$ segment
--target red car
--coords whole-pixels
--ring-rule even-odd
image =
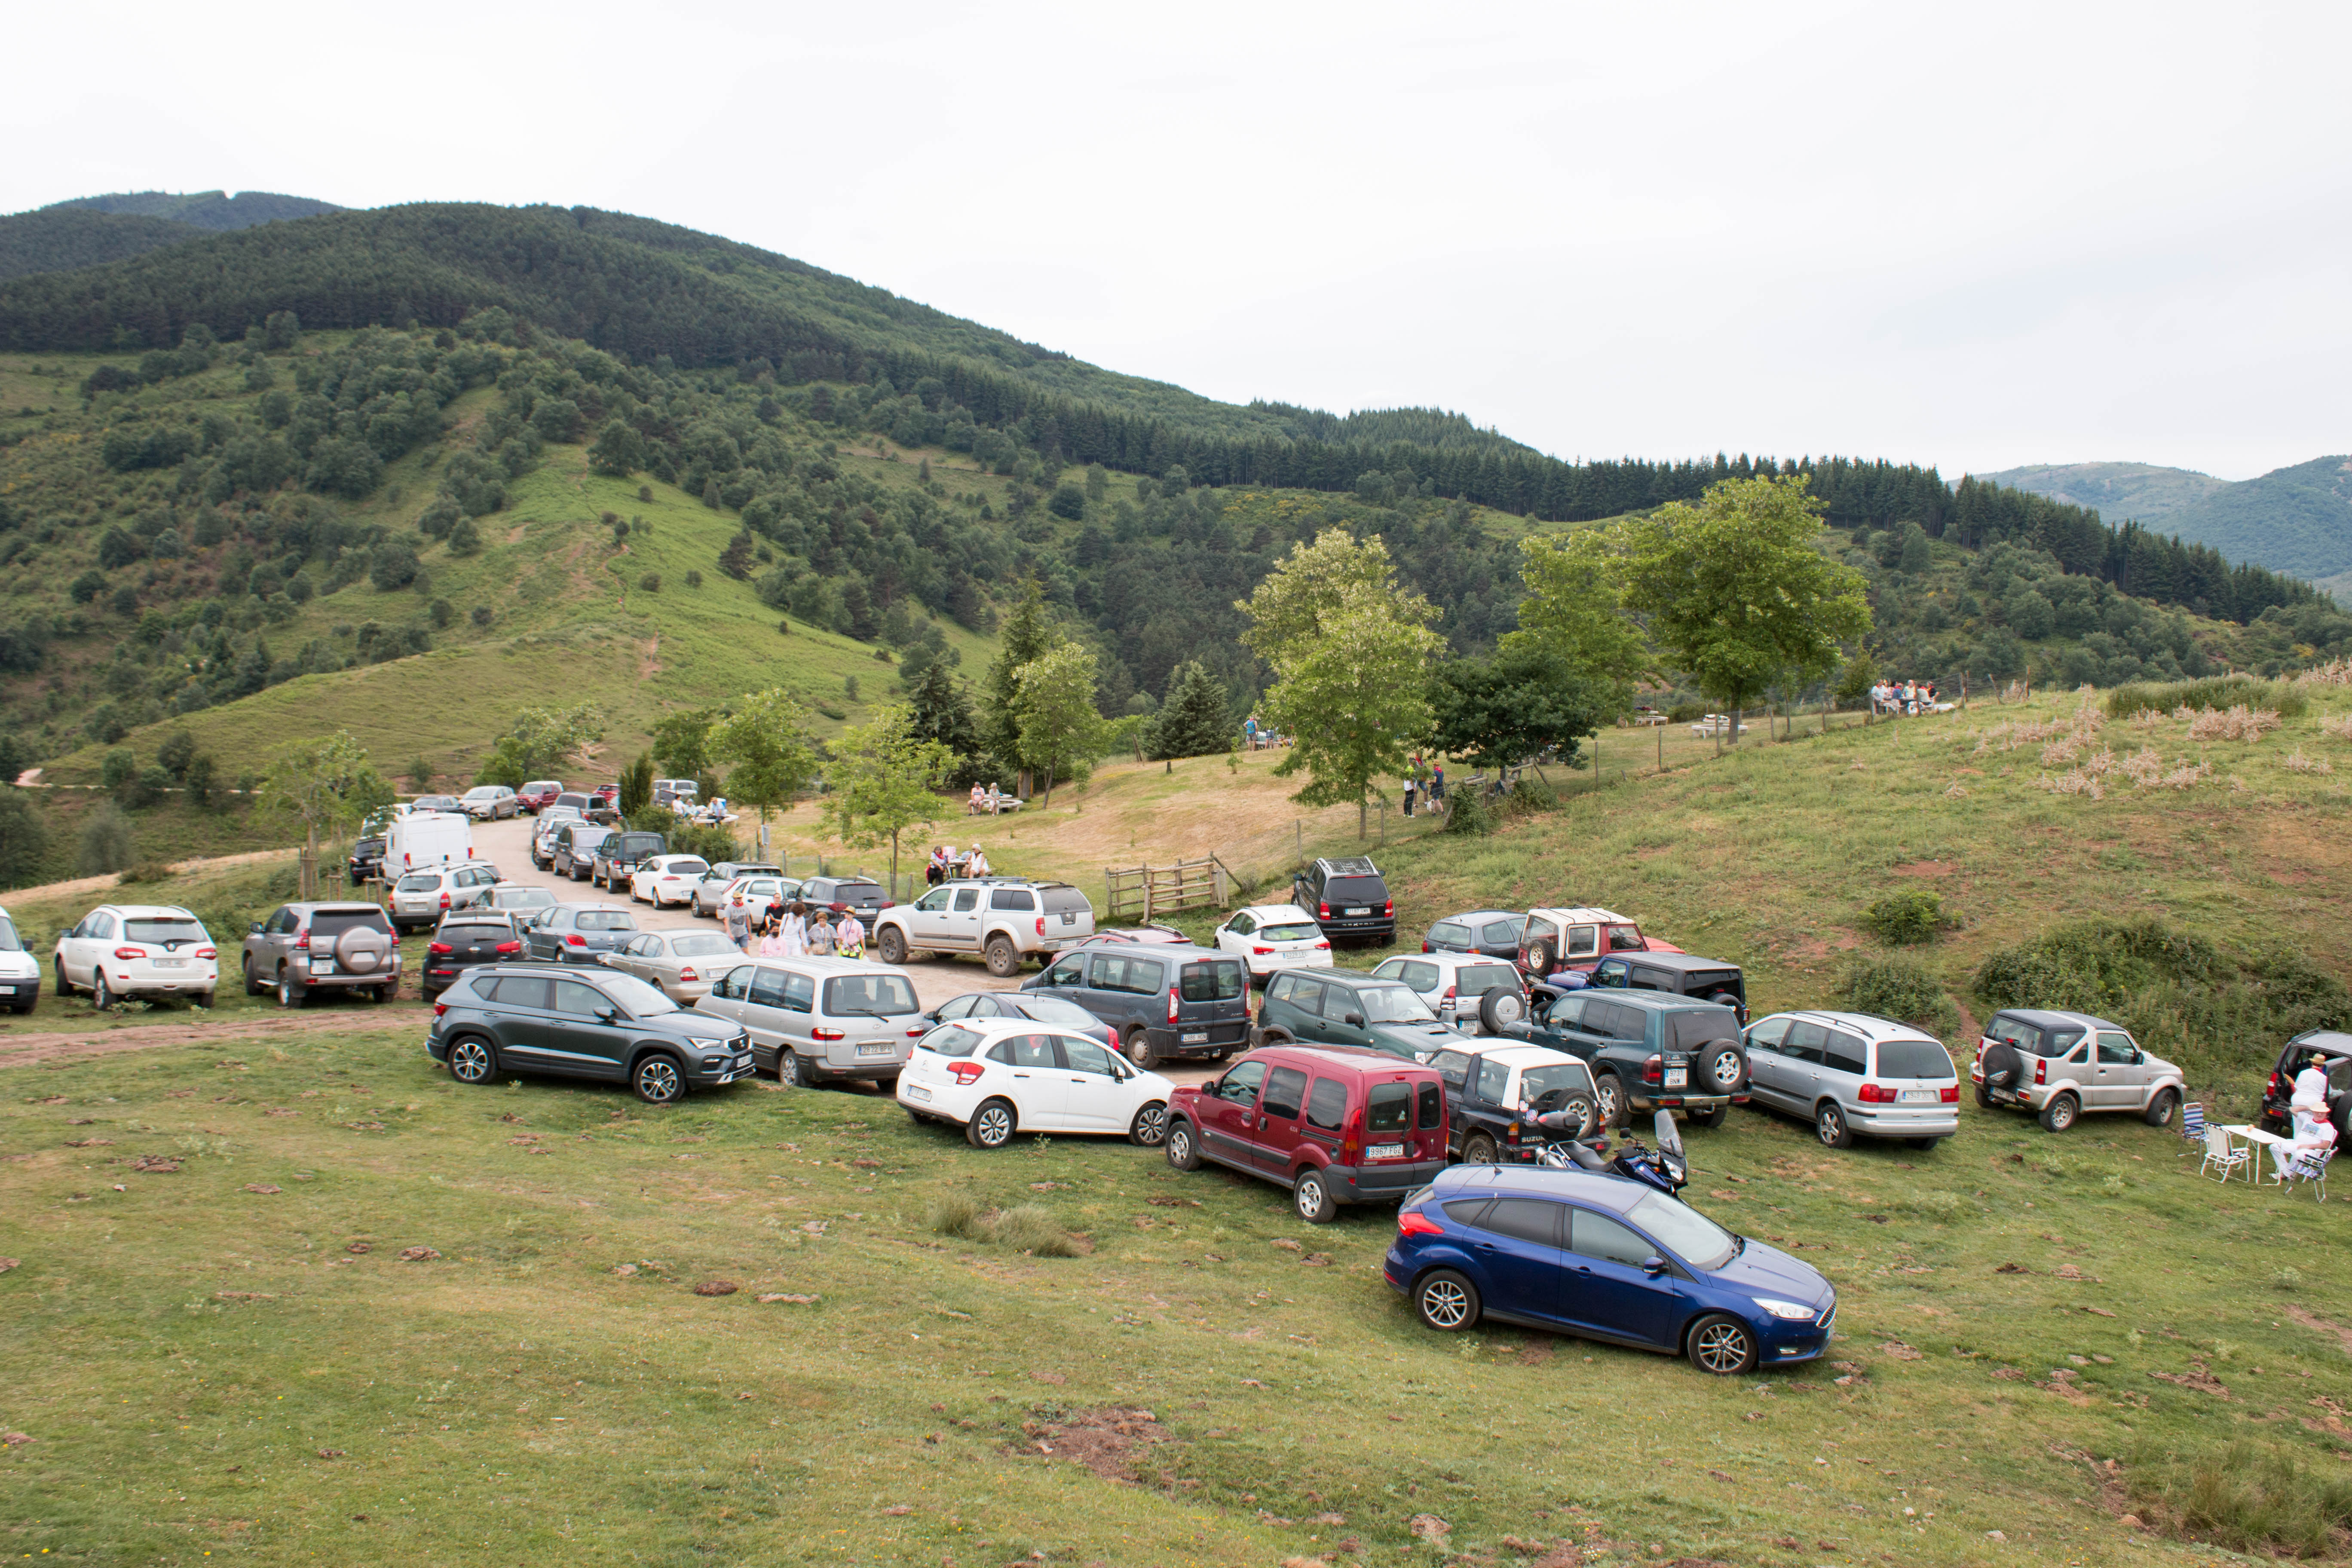
[[[620,793],[620,787],[616,781],[599,785],[591,793],[592,800],[600,805],[609,805],[616,803]]]
[[[1170,1096],[1165,1156],[1173,1169],[1191,1172],[1209,1161],[1290,1188],[1297,1215],[1309,1223],[1328,1223],[1342,1204],[1398,1201],[1433,1179],[1446,1166],[1448,1110],[1443,1079],[1433,1068],[1387,1053],[1348,1047],[1286,1045],[1262,1047],[1234,1058],[1220,1078],[1197,1086],[1178,1086]]]
[[[517,792],[517,799],[521,809],[535,816],[546,806],[554,803],[566,788],[561,781],[542,780],[526,783]]]
[[[1683,950],[1660,939],[1647,938],[1636,921],[1603,908],[1538,908],[1528,911],[1516,960],[1520,970],[1538,980],[1562,970],[1589,973],[1605,957],[1631,952],[1680,953]]]

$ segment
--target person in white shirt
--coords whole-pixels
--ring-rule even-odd
[[[2290,1108],[2292,1119],[2292,1142],[2270,1145],[2277,1179],[2284,1181],[2287,1168],[2298,1154],[2334,1145],[2336,1132],[2328,1116],[2326,1076],[2315,1058],[2295,1079]]]
[[[964,876],[972,879],[982,878],[991,875],[991,867],[981,847],[976,842],[968,854]]]

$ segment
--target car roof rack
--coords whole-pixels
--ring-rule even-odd
[[[1362,876],[1377,876],[1381,875],[1370,858],[1359,856],[1343,858],[1322,858],[1318,863],[1336,875]]]

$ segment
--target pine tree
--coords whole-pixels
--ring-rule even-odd
[[[1016,766],[1021,754],[1021,727],[1014,709],[1018,694],[1017,671],[1046,652],[1055,643],[1041,585],[1032,577],[1022,584],[1019,600],[1003,623],[1001,650],[982,684],[981,737],[990,753]]]
[[[1191,660],[1177,668],[1171,676],[1166,703],[1150,731],[1149,753],[1153,760],[1210,755],[1228,751],[1234,744],[1234,733],[1226,690],[1199,660]]]

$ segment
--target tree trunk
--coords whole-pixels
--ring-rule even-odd
[[[1359,838],[1360,842],[1366,836],[1367,806],[1365,800],[1360,796],[1359,806]]]
[[[1055,770],[1050,764],[1045,772],[1043,795],[1040,810],[1050,809],[1051,795]]]
[[[1732,713],[1729,732],[1731,744],[1736,748],[1739,745],[1744,709],[1741,705],[1735,704]]]

